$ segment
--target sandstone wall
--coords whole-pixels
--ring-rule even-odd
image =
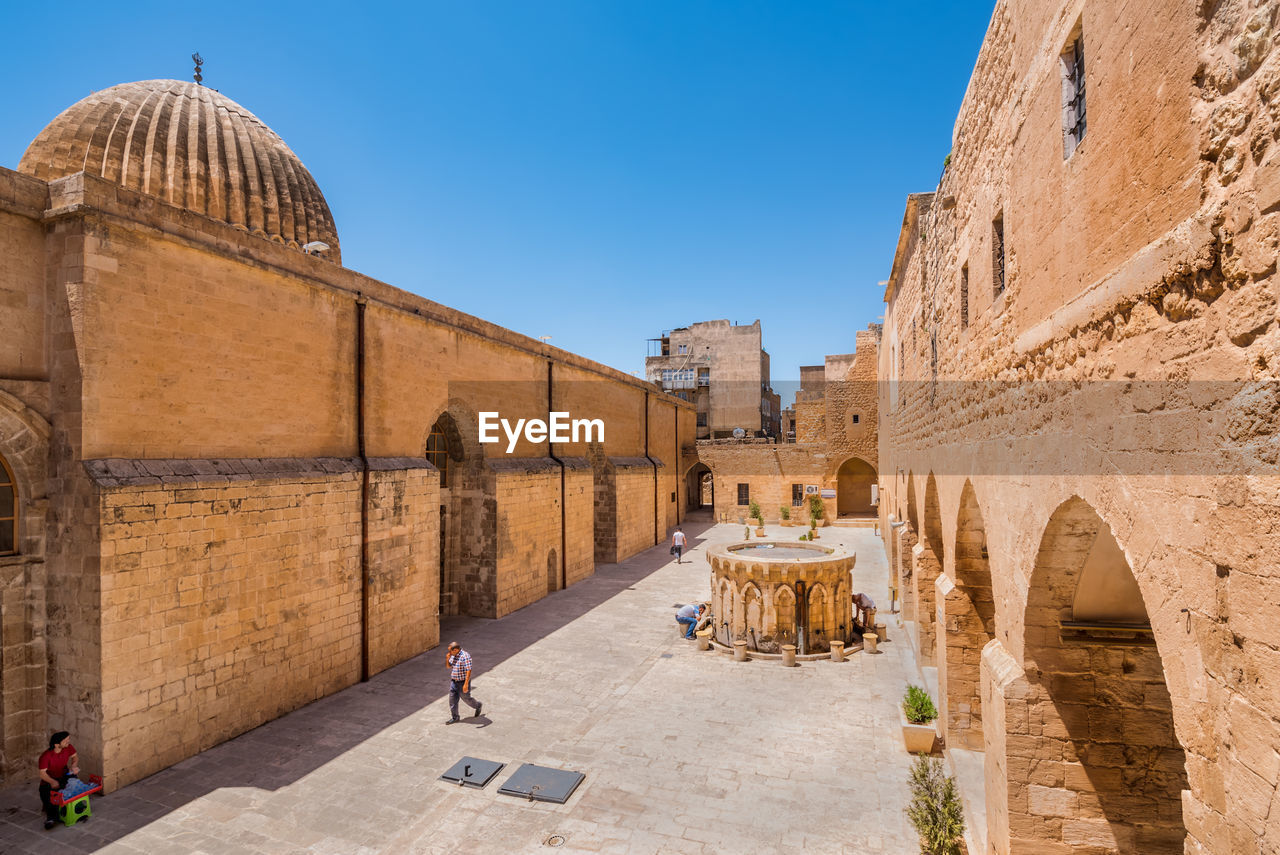
[[[24,473],[22,554],[0,559],[5,621],[0,637],[0,739],[4,746],[0,774],[30,776],[29,755],[52,727],[71,730],[88,768],[104,768],[110,786],[119,786],[358,679],[363,659],[372,674],[437,644],[442,589],[440,505],[448,503],[449,603],[476,614],[503,615],[594,572],[596,498],[586,439],[554,449],[561,462],[548,461],[546,444],[479,444],[477,414],[491,409],[508,418],[545,418],[551,408],[605,421],[604,458],[646,460],[599,499],[613,512],[611,561],[650,546],[682,512],[674,465],[695,430],[693,408],[629,376],[290,249],[92,177],[76,175],[47,184],[0,169],[0,303],[12,309],[13,334],[0,347],[0,455]],[[367,650],[361,651],[360,545],[362,472],[315,470],[316,459],[359,461],[358,383],[361,375],[369,472]],[[448,502],[424,453],[432,425],[447,412],[459,429],[459,485]],[[145,672],[124,670],[137,638],[154,642]],[[241,460],[282,460],[272,473],[240,471]],[[28,478],[28,459],[47,461],[47,468]],[[363,359],[357,340],[363,312]]]
[[[952,691],[979,696],[987,761],[988,836],[998,851],[1264,852],[1276,845],[1265,818],[1280,779],[1280,768],[1257,761],[1280,750],[1280,699],[1272,675],[1280,666],[1272,627],[1280,605],[1276,542],[1265,535],[1280,520],[1275,448],[1277,352],[1275,254],[1278,221],[1270,169],[1278,125],[1269,103],[1280,69],[1274,50],[1275,6],[1232,2],[1192,8],[1155,3],[1048,7],[1014,2],[998,4],[957,123],[951,160],[935,193],[912,197],[890,280],[881,379],[880,469],[885,511],[925,538],[931,516],[941,530],[941,611],[917,609],[922,639],[936,629],[951,736],[963,740],[967,726]],[[1158,656],[1154,665],[1136,652],[1126,661],[1097,652],[1085,663],[1051,664],[1058,629],[1031,619],[1032,603],[1054,575],[1034,576],[1055,513],[1080,499],[1112,529],[1142,594]],[[982,637],[973,618],[948,622],[979,601],[956,562],[963,495],[970,490],[982,514],[995,636],[985,645],[978,690],[973,689],[971,647]],[[1060,52],[1082,14],[1088,86],[1088,134],[1070,159],[1062,158]],[[1130,722],[1151,718],[1162,702],[1153,686],[1167,687],[1176,749]],[[1007,287],[994,295],[991,223],[1003,216]],[[1106,696],[1111,712],[1053,713]],[[1101,688],[1087,700],[1063,688],[1086,677]],[[959,301],[967,267],[967,324]],[[935,509],[921,487],[935,482]]]
[[[360,475],[351,461],[317,461],[309,472],[293,461],[244,461],[237,472],[221,475],[213,463],[176,460],[135,464],[129,461],[101,461],[92,466],[101,497],[102,670],[104,719],[103,766],[110,786],[138,779],[299,706],[357,681],[360,675],[359,509],[361,498]]]

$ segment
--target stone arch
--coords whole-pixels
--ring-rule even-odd
[[[1185,753],[1177,738],[1163,661],[1144,609],[1138,614],[1129,598],[1138,587],[1130,562],[1110,527],[1091,505],[1077,496],[1061,504],[1050,517],[1041,539],[1027,593],[1022,661],[1008,657],[1019,672],[1003,691],[1005,805],[1009,852],[1040,852],[1050,848],[1077,847],[1100,853],[1182,853],[1185,837],[1181,793],[1187,786]],[[1107,601],[1107,590],[1124,599],[1114,620],[1099,620],[1097,609]],[[1004,829],[993,829],[993,839],[1006,837]]]
[[[971,481],[966,480],[962,489],[955,530],[953,575],[941,575],[936,585],[937,610],[940,617],[937,642],[937,655],[941,716],[949,745],[979,750],[983,747],[980,653],[995,634],[995,604],[983,516]]]
[[[478,441],[478,421],[470,407],[454,398],[432,421],[423,440],[424,455],[441,470],[439,501],[439,541],[438,545],[440,610],[441,615],[489,615],[496,600],[496,506],[493,486],[486,470],[483,450]]]
[[[913,563],[912,574],[913,592],[915,600],[916,632],[919,657],[922,664],[934,665],[936,657],[936,583],[942,571],[942,527],[937,484],[934,474],[930,471],[926,482],[923,535],[913,548],[912,555]]]
[[[753,643],[758,650],[763,631],[763,598],[757,585],[749,581],[742,591],[742,610],[744,626],[746,633],[745,638]]]
[[[0,784],[28,777],[31,761],[45,746],[47,661],[44,630],[46,577],[45,566],[47,517],[49,509],[49,462],[50,425],[37,413],[8,392],[0,391],[0,454],[13,486],[13,549],[0,556],[0,613],[4,629],[0,636]]]
[[[716,620],[718,624],[715,628],[716,637],[724,644],[731,645],[733,640],[733,629],[735,625],[735,602],[737,595],[736,588],[728,578],[721,578],[714,604]]]
[[[714,474],[708,465],[702,461],[698,461],[689,468],[685,475],[685,480],[688,511],[695,511],[714,507]]]
[[[818,582],[808,591],[808,637],[806,641],[807,652],[818,652],[829,650],[832,628],[831,599],[826,588]]]
[[[838,638],[843,643],[848,644],[852,612],[852,593],[848,580],[842,578],[837,585],[833,601],[833,613],[832,628],[835,633],[834,638]]]
[[[872,486],[878,483],[878,476],[874,466],[857,456],[851,456],[837,468],[837,515],[841,517],[872,517],[877,509],[872,503],[873,493]]]
[[[769,633],[779,645],[786,644],[795,644],[796,640],[795,628],[796,624],[796,598],[793,590],[787,585],[779,585],[774,589],[772,622],[769,629]]]
[[[906,515],[898,520],[904,524],[897,530],[895,551],[897,558],[896,574],[898,595],[900,602],[900,612],[904,621],[914,621],[916,617],[916,600],[912,575],[913,551],[918,539],[918,518],[916,514],[916,506],[914,478],[912,473],[908,473],[906,489]]]

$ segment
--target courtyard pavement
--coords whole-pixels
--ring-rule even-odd
[[[742,538],[741,525],[686,524],[693,548],[682,565],[674,564],[664,546],[651,549],[499,621],[449,617],[442,625],[442,641],[456,638],[474,657],[473,695],[484,704],[483,715],[449,727],[443,645],[338,694],[330,696],[93,802],[93,820],[44,833],[34,784],[0,790],[0,851],[7,853],[96,852],[118,855],[183,855],[568,852],[643,853],[917,853],[919,844],[904,815],[910,757],[902,746],[896,706],[917,667],[899,626],[887,614],[890,636],[877,655],[854,653],[846,663],[805,662],[792,669],[765,659],[736,664],[724,653],[701,652],[678,636],[673,606],[710,596],[707,544]],[[500,784],[523,761],[583,772],[586,778],[564,806],[499,796]],[[841,543],[856,550],[855,587],[881,602],[888,586],[884,551],[872,528],[823,528],[821,544]],[[483,791],[446,784],[438,776],[464,755],[508,764]],[[795,540],[802,529],[769,527],[769,535]]]

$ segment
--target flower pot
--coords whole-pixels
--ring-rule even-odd
[[[792,522],[788,519],[782,519],[779,524],[783,527],[792,527]]]
[[[765,537],[765,530],[763,526],[755,528],[755,532],[756,536],[761,538]]]
[[[817,533],[816,529],[810,529],[810,539],[813,540],[819,539],[821,537]]]
[[[899,716],[906,750],[911,753],[932,753],[936,734],[935,726],[932,721],[921,724],[914,724],[908,721],[903,711],[899,707]]]

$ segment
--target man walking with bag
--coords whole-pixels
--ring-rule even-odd
[[[474,710],[473,717],[481,716],[482,704],[470,697],[470,685],[472,665],[472,657],[454,641],[449,644],[446,656],[446,664],[450,669],[451,685],[449,695],[451,718],[446,724],[451,724],[460,721],[458,710],[459,697]]]

